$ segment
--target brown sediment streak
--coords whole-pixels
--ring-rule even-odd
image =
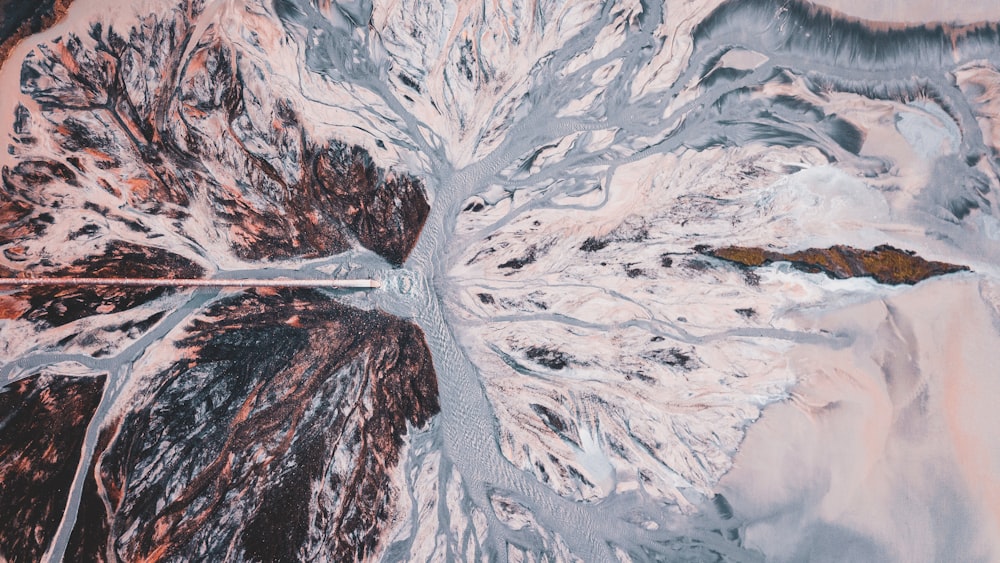
[[[925,260],[912,252],[901,250],[888,245],[880,245],[871,250],[864,250],[842,245],[836,245],[825,249],[813,248],[796,252],[784,253],[759,248],[734,246],[701,250],[705,254],[747,267],[757,267],[776,262],[788,262],[796,269],[811,273],[823,273],[834,279],[844,279],[856,277],[870,277],[883,284],[896,285],[903,284],[912,285],[931,277],[962,271],[970,271],[967,266]]]
[[[39,374],[16,381],[0,390],[0,561],[39,561],[55,534],[62,517],[79,460],[87,427],[102,395],[106,376],[79,377]]]
[[[381,528],[395,512],[392,477],[408,426],[420,427],[439,411],[436,377],[423,334],[416,325],[377,311],[364,311],[341,305],[314,291],[291,290],[241,294],[217,303],[187,329],[189,336],[179,343],[178,360],[160,373],[151,374],[92,471],[84,491],[87,511],[111,506],[107,527],[78,522],[70,553],[90,561],[111,545],[122,560],[200,559],[211,560],[298,560],[301,553],[315,553],[328,560],[354,560],[373,555],[379,546]]]
[[[21,0],[0,0],[0,69],[4,65],[9,55],[21,40],[52,26],[63,18],[71,4],[73,0],[44,0],[36,2],[32,2]]]

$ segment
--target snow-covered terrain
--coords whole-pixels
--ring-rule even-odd
[[[0,466],[0,511],[0,560],[89,560],[930,561],[1000,559],[1000,438],[996,438],[1000,318],[1000,11],[981,1],[941,23],[937,12],[873,10],[839,1],[832,8],[779,0],[554,1],[290,0],[76,0],[23,30],[0,67],[0,272],[3,276],[264,277],[375,277],[383,286],[372,292],[91,288],[4,289],[0,297]]]

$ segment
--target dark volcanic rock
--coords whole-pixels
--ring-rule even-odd
[[[63,514],[79,459],[87,427],[100,401],[106,376],[88,377],[72,377],[49,375],[32,375],[0,389],[0,561],[38,561],[53,538]]]
[[[499,265],[498,268],[502,269],[507,268],[515,270],[521,269],[525,266],[534,263],[537,259],[537,248],[534,246],[530,246],[525,255],[521,257],[511,259]]]
[[[835,280],[856,277],[871,277],[880,283],[893,285],[906,284],[912,285],[931,277],[962,271],[969,271],[969,267],[933,261],[927,261],[911,252],[904,251],[888,245],[880,245],[871,250],[862,250],[847,246],[838,245],[825,249],[810,249],[789,253],[783,253],[756,248],[742,247],[725,247],[712,250],[701,250],[706,254],[745,266],[756,267],[775,262],[786,261],[799,270],[811,273],[824,273]]]
[[[74,526],[64,557],[64,561],[86,561],[90,563],[103,563],[107,561],[105,546],[109,532],[109,521],[103,500],[97,486],[97,482],[94,478],[99,457],[93,456],[83,488]],[[118,427],[118,421],[103,428],[100,434],[95,452],[105,451]]]
[[[394,502],[391,478],[407,426],[422,426],[439,410],[436,378],[422,332],[416,325],[376,311],[364,311],[341,305],[312,291],[241,295],[219,302],[189,328],[189,335],[180,344],[181,359],[161,373],[152,374],[116,430],[116,435],[89,476],[81,514],[105,517],[107,525],[79,518],[71,549],[75,557],[94,561],[108,545],[123,560],[238,560],[279,561],[313,559],[344,561],[363,558],[374,553],[381,529],[392,515]],[[102,515],[104,501],[111,507],[111,515]]]
[[[177,290],[164,287],[147,288],[123,287],[65,287],[35,286],[7,296],[0,296],[0,318],[21,318],[44,323],[50,326],[60,326],[87,316],[119,312],[151,301]],[[159,248],[141,246],[118,240],[108,243],[103,255],[86,257],[78,260],[68,267],[44,273],[54,277],[76,277],[194,278],[203,275],[203,269],[187,259]]]
[[[560,370],[564,368],[568,365],[570,358],[563,352],[544,347],[532,346],[525,351],[526,356],[530,359],[550,369],[556,370]]]
[[[21,39],[38,32],[51,26],[61,19],[71,4],[72,0],[0,0],[0,67],[5,62],[10,53]]]
[[[350,147],[334,142],[317,156],[315,168],[317,179],[326,192],[320,201],[329,201],[336,217],[342,218],[346,226],[362,245],[385,257],[391,263],[400,265],[412,249],[427,217],[430,209],[419,181],[410,176],[388,175],[373,164],[368,153],[359,147]]]
[[[595,252],[604,248],[609,245],[609,241],[592,237],[588,237],[580,247],[580,250],[587,252]]]
[[[190,219],[191,207],[200,203],[199,219],[220,226],[206,234],[191,235],[221,239],[240,259],[255,260],[325,256],[346,251],[356,242],[399,266],[413,248],[430,210],[424,189],[416,177],[384,171],[365,150],[328,139],[313,139],[291,101],[275,98],[261,77],[267,72],[213,29],[198,36],[185,10],[174,10],[170,16],[150,16],[126,35],[96,23],[85,38],[71,34],[38,47],[24,59],[20,89],[36,101],[42,116],[33,116],[22,105],[17,114],[21,162],[3,173],[5,190],[13,200],[40,201],[42,187],[56,181],[69,184],[79,181],[73,168],[86,172],[86,178],[122,200],[122,205],[143,213],[183,221]],[[60,150],[32,157],[31,140],[49,135]],[[20,220],[26,211],[0,202],[0,210]]]
[[[213,27],[194,29],[199,2],[185,3],[165,14],[147,17],[126,33],[95,23],[86,36],[69,34],[37,47],[21,65],[21,91],[35,102],[17,107],[10,165],[3,169],[0,190],[0,245],[5,247],[1,276],[196,278],[206,275],[196,256],[222,263],[327,256],[362,245],[399,266],[411,251],[430,211],[425,191],[418,178],[379,167],[364,149],[314,135],[291,100],[275,98],[256,56],[247,56]],[[423,334],[416,325],[383,313],[346,307],[316,292],[248,293],[217,302],[198,319],[158,373],[141,373],[118,418],[103,428],[87,474],[65,558],[72,561],[137,560],[354,560],[373,555],[396,508],[394,474],[407,428],[423,426],[439,410],[436,378]],[[34,321],[39,332],[89,316],[124,311],[164,296],[169,288],[33,287],[0,296],[0,318]],[[58,524],[69,487],[34,490],[12,473],[17,489],[2,489],[11,558],[37,560]],[[20,461],[3,460],[2,470],[37,475],[56,459],[66,461],[66,479],[72,479],[82,446],[68,429],[54,452],[26,450]],[[147,330],[167,313],[137,314],[104,330]]]
[[[30,218],[34,207],[27,202],[15,200],[0,192],[0,245],[5,245],[15,241],[37,235],[44,231],[44,225],[36,221],[32,222]]]

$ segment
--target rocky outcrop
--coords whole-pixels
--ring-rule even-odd
[[[810,273],[823,273],[834,279],[844,279],[856,277],[870,277],[880,283],[892,285],[912,285],[931,277],[969,270],[968,267],[923,259],[915,254],[886,245],[880,245],[869,251],[841,245],[836,245],[825,249],[811,248],[807,250],[785,253],[758,248],[734,246],[703,250],[706,254],[747,267],[757,267],[775,262],[788,262],[796,269]]]
[[[384,548],[383,533],[397,515],[400,463],[408,430],[425,426],[439,410],[436,376],[422,331],[415,324],[379,311],[357,309],[315,292],[243,293],[189,307],[198,320],[172,313],[185,298],[174,289],[101,286],[4,289],[0,295],[0,318],[11,350],[73,350],[122,369],[131,392],[116,402],[95,443],[83,444],[84,434],[103,391],[103,379],[20,379],[0,396],[0,468],[5,486],[0,495],[5,520],[0,535],[0,558],[39,560],[67,513],[66,560],[348,560],[365,558]],[[126,33],[95,22],[86,34],[70,33],[37,46],[20,65],[21,104],[17,104],[0,189],[1,276],[199,278],[227,268],[265,268],[280,260],[326,258],[351,250],[370,249],[393,267],[401,265],[414,246],[430,210],[422,180],[378,165],[364,148],[316,134],[297,104],[271,88],[266,61],[248,55],[218,28],[200,21],[202,5],[192,2],[143,18]],[[150,372],[117,353],[155,327],[162,331],[145,345],[166,362]],[[94,452],[83,480],[74,484],[81,451]],[[180,340],[163,339],[178,321],[186,328]],[[79,486],[79,507],[68,501],[73,486]]]
[[[47,548],[60,523],[81,454],[85,433],[103,392],[106,376],[74,377],[41,373],[23,378],[0,389],[0,516],[0,559],[7,561],[38,561]]]
[[[55,182],[76,186],[82,181],[116,197],[125,208],[175,221],[183,229],[197,207],[202,230],[189,229],[189,236],[202,245],[221,245],[238,258],[250,261],[338,254],[357,244],[377,252],[395,266],[402,263],[414,245],[430,208],[421,182],[413,176],[388,171],[376,165],[365,149],[330,139],[313,139],[293,103],[268,92],[262,69],[216,32],[198,35],[188,15],[176,10],[172,18],[151,16],[125,35],[96,23],[85,37],[71,34],[40,46],[23,61],[20,89],[37,103],[38,113],[19,106],[13,149],[21,163],[4,171],[5,198],[0,209],[20,226],[32,210],[46,212],[39,190]],[[40,151],[39,138],[50,135],[58,147],[58,152]],[[13,234],[0,235],[0,241],[13,238]]]
[[[98,560],[108,551],[122,560],[356,560],[372,555],[394,504],[393,476],[407,428],[423,426],[439,410],[436,377],[421,330],[413,324],[376,311],[363,311],[339,304],[313,292],[285,292],[273,294],[244,294],[218,302],[190,326],[178,346],[178,360],[164,370],[145,374],[122,419],[107,428],[114,435],[87,476],[84,499],[68,553],[83,560]]]

